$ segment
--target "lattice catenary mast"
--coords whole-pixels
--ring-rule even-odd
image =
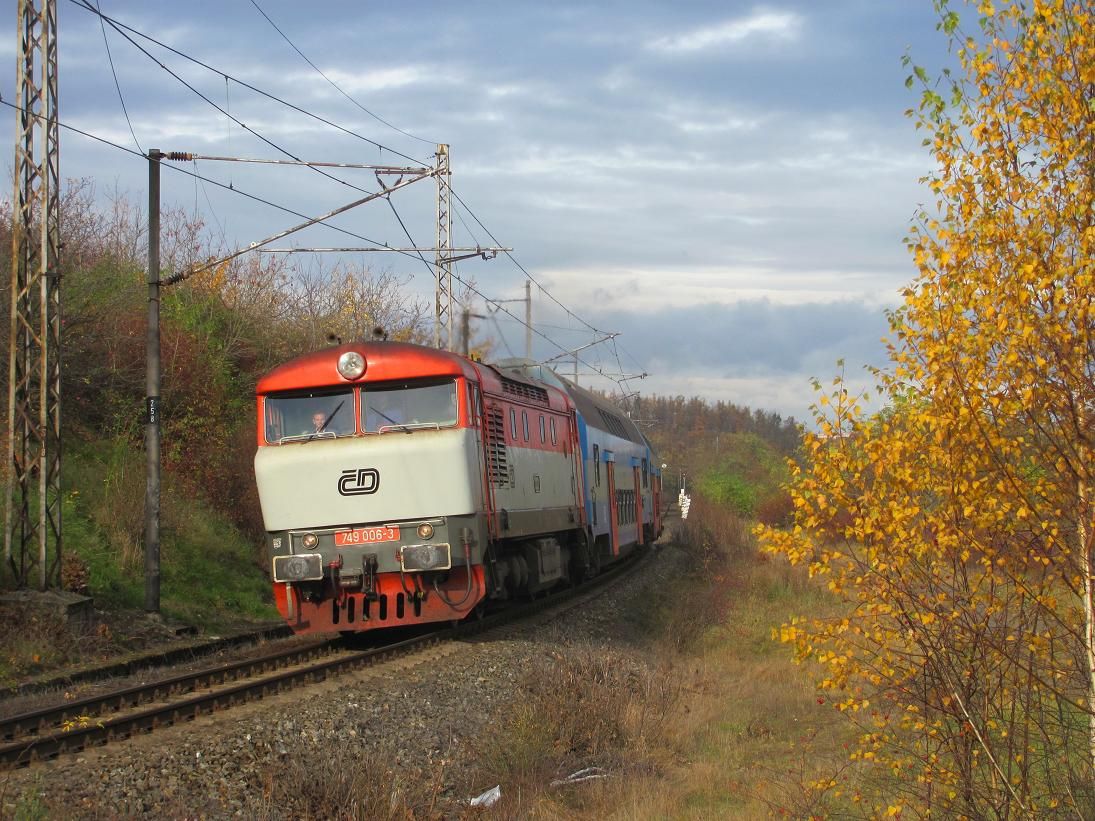
[[[19,588],[29,585],[37,569],[37,587],[59,586],[61,561],[60,312],[59,230],[60,218],[56,0],[18,0],[18,60],[13,233],[8,424],[8,473],[4,558]]]
[[[437,206],[437,240],[435,254],[435,270],[437,279],[435,291],[435,335],[434,344],[437,349],[442,347],[442,331],[445,335],[444,347],[449,350],[453,350],[453,316],[451,226],[451,172],[449,164],[449,145],[439,143],[436,154]]]

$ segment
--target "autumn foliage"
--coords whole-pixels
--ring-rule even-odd
[[[793,469],[794,528],[761,530],[766,549],[808,566],[847,606],[839,619],[817,620],[805,614],[780,628],[780,637],[825,670],[820,685],[862,728],[854,753],[867,813],[970,817],[1095,816],[1095,619],[1092,600],[1095,541],[1092,499],[1095,409],[1095,14],[1083,0],[985,1],[959,12],[937,2],[958,66],[935,81],[915,66],[908,84],[922,84],[922,102],[912,114],[938,167],[925,182],[935,198],[911,227],[907,243],[920,271],[892,320],[891,366],[876,374],[886,410],[869,416],[839,378],[818,405],[819,434],[806,436],[806,454]],[[835,780],[816,787],[840,792]]]
[[[212,238],[201,220],[179,209],[168,209],[161,220],[161,269],[164,279],[176,273],[196,272],[161,292],[161,345],[163,400],[162,456],[167,496],[203,500],[219,509],[258,544],[262,529],[253,477],[254,433],[254,386],[260,374],[292,356],[330,344],[332,339],[368,338],[379,325],[395,339],[425,340],[427,305],[405,292],[397,275],[346,266],[301,268],[278,257],[252,254],[218,265],[207,265],[228,251]],[[142,450],[147,299],[147,217],[121,194],[105,202],[89,181],[69,181],[62,200],[64,251],[62,396],[65,410],[66,484],[77,516],[87,516],[103,540],[132,567],[140,559],[142,520],[143,475]],[[0,240],[10,229],[10,204],[0,203]],[[80,485],[91,478],[81,467],[95,461],[98,487]],[[0,290],[1,308],[8,310],[7,288]],[[170,505],[165,528],[171,530]],[[0,269],[11,263],[0,256]]]

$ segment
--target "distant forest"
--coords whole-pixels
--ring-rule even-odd
[[[706,441],[718,434],[754,434],[765,440],[781,455],[791,455],[798,446],[800,439],[799,423],[792,417],[783,417],[778,413],[756,409],[720,400],[712,403],[700,397],[666,396],[652,395],[638,399],[638,411],[632,415],[648,433],[651,440],[672,446],[677,438]]]

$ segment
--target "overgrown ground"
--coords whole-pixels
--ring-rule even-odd
[[[435,774],[392,773],[389,761],[362,761],[354,768],[335,750],[329,766],[271,784],[272,818],[299,813],[338,818],[661,819],[750,819],[773,816],[804,818],[857,811],[847,746],[855,730],[816,690],[809,671],[796,666],[772,635],[773,628],[796,612],[826,613],[834,607],[825,589],[785,564],[759,555],[745,524],[725,508],[697,502],[693,516],[659,560],[666,581],[653,596],[634,601],[609,645],[570,644],[562,635],[556,652],[544,653],[523,676],[520,701],[503,708],[500,717],[484,722],[483,734]],[[456,802],[494,784],[501,785],[501,799],[489,809],[474,809]],[[573,784],[557,783],[576,773]]]
[[[332,749],[330,762],[315,761],[308,771],[270,773],[268,817],[379,818],[493,818],[748,819],[773,816],[803,818],[856,813],[854,778],[862,777],[847,762],[854,729],[814,689],[811,672],[795,666],[785,648],[772,640],[772,629],[794,612],[824,613],[834,607],[824,589],[785,564],[759,555],[745,525],[725,508],[697,501],[659,565],[673,570],[653,596],[635,600],[618,620],[626,625],[607,647],[569,646],[543,655],[521,680],[522,701],[504,708],[504,720],[485,722],[483,734],[435,773],[398,772],[381,756],[347,761],[341,750]],[[121,639],[102,633],[80,639],[43,623],[20,625],[30,647],[47,648],[53,661],[113,652]],[[502,784],[502,799],[490,809],[473,809],[454,801],[493,784]],[[571,784],[551,783],[585,769],[591,777]],[[19,804],[26,818],[47,817],[28,801]],[[832,779],[832,788],[818,791],[815,784]]]
[[[67,456],[66,472],[73,487],[92,488],[94,492],[70,491],[64,501],[65,551],[62,578],[65,588],[91,595],[96,609],[94,619],[82,630],[71,631],[57,616],[0,603],[0,688],[30,677],[164,644],[175,637],[174,625],[183,625],[201,632],[216,631],[279,618],[270,601],[270,586],[256,560],[256,546],[227,517],[202,500],[171,491],[170,483],[164,495],[161,516],[161,610],[159,618],[150,618],[144,611],[143,534],[144,458],[120,439],[72,449]]]
[[[483,741],[469,784],[506,784],[503,797],[488,816],[507,818],[629,818],[749,819],[771,815],[797,817],[827,814],[826,800],[850,808],[854,788],[847,789],[849,725],[818,694],[809,677],[772,638],[772,627],[802,608],[817,613],[833,607],[824,590],[797,571],[759,555],[744,524],[726,509],[700,503],[697,520],[683,524],[673,549],[685,549],[694,572],[675,577],[664,588],[654,607],[645,601],[625,619],[639,628],[640,664],[627,655],[560,658],[552,670],[530,672],[526,684],[531,697],[508,724]],[[566,786],[549,786],[562,773],[575,772],[595,761],[608,775]],[[827,792],[809,788],[811,783],[833,779],[837,785]]]

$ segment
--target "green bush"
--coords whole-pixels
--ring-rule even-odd
[[[754,433],[720,434],[717,455],[708,468],[701,473],[697,481],[698,490],[711,501],[728,507],[739,516],[752,518],[757,515],[759,507],[764,504],[767,515],[776,515],[769,508],[778,506],[778,502],[769,500],[781,494],[780,486],[787,479],[787,468],[783,457],[771,443]]]

